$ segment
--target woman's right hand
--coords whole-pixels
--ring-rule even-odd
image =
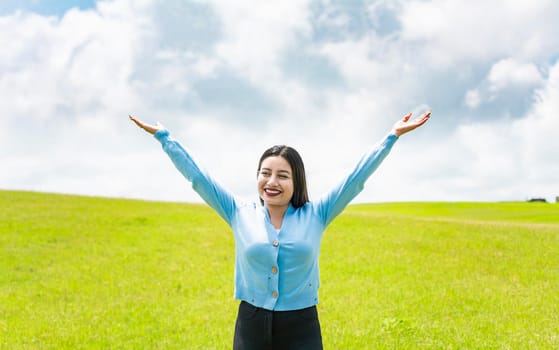
[[[431,115],[431,109],[430,111],[425,112],[422,116],[410,122],[410,119],[413,113],[408,113],[403,119],[395,123],[393,128],[392,133],[399,137],[402,135],[419,127],[426,123],[429,119]]]
[[[158,131],[164,129],[163,125],[162,125],[158,122],[154,125],[149,124],[145,123],[131,115],[129,115],[130,120],[131,120],[139,127],[143,129],[147,132],[153,135],[154,134]]]

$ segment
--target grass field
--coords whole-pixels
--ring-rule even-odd
[[[229,229],[219,217],[204,205],[111,199],[22,192],[0,191],[0,349],[231,349],[237,302],[232,298],[234,245]],[[401,203],[352,205],[327,229],[322,245],[319,312],[326,349],[559,349],[559,204],[520,203]]]

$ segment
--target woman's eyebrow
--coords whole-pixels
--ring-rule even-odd
[[[280,170],[276,171],[279,173],[283,173],[290,174],[290,171],[288,170]],[[260,171],[271,171],[269,172],[274,171],[270,168],[261,168]]]

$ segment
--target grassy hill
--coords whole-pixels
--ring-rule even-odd
[[[0,191],[0,349],[231,349],[237,303],[233,298],[234,243],[228,226],[206,205],[155,202],[8,191]],[[352,205],[328,228],[323,240],[321,258],[320,317],[326,349],[515,349],[519,348],[554,349],[559,347],[559,204],[520,203],[401,203]]]

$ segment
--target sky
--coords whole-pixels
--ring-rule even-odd
[[[365,152],[386,136],[395,122],[411,111],[417,116],[431,108],[433,117],[424,127],[402,136],[354,202],[439,201],[515,201],[538,197],[553,201],[559,194],[559,44],[556,20],[559,16],[559,2],[550,0],[379,0],[375,1],[133,0],[63,1],[53,0],[0,0],[0,190],[23,190],[164,201],[201,202],[198,196],[162,151],[159,142],[127,120],[130,113],[147,122],[161,122],[218,182],[240,197],[256,199],[256,165],[264,149],[276,144],[289,144],[304,158],[311,200],[338,184]]]

